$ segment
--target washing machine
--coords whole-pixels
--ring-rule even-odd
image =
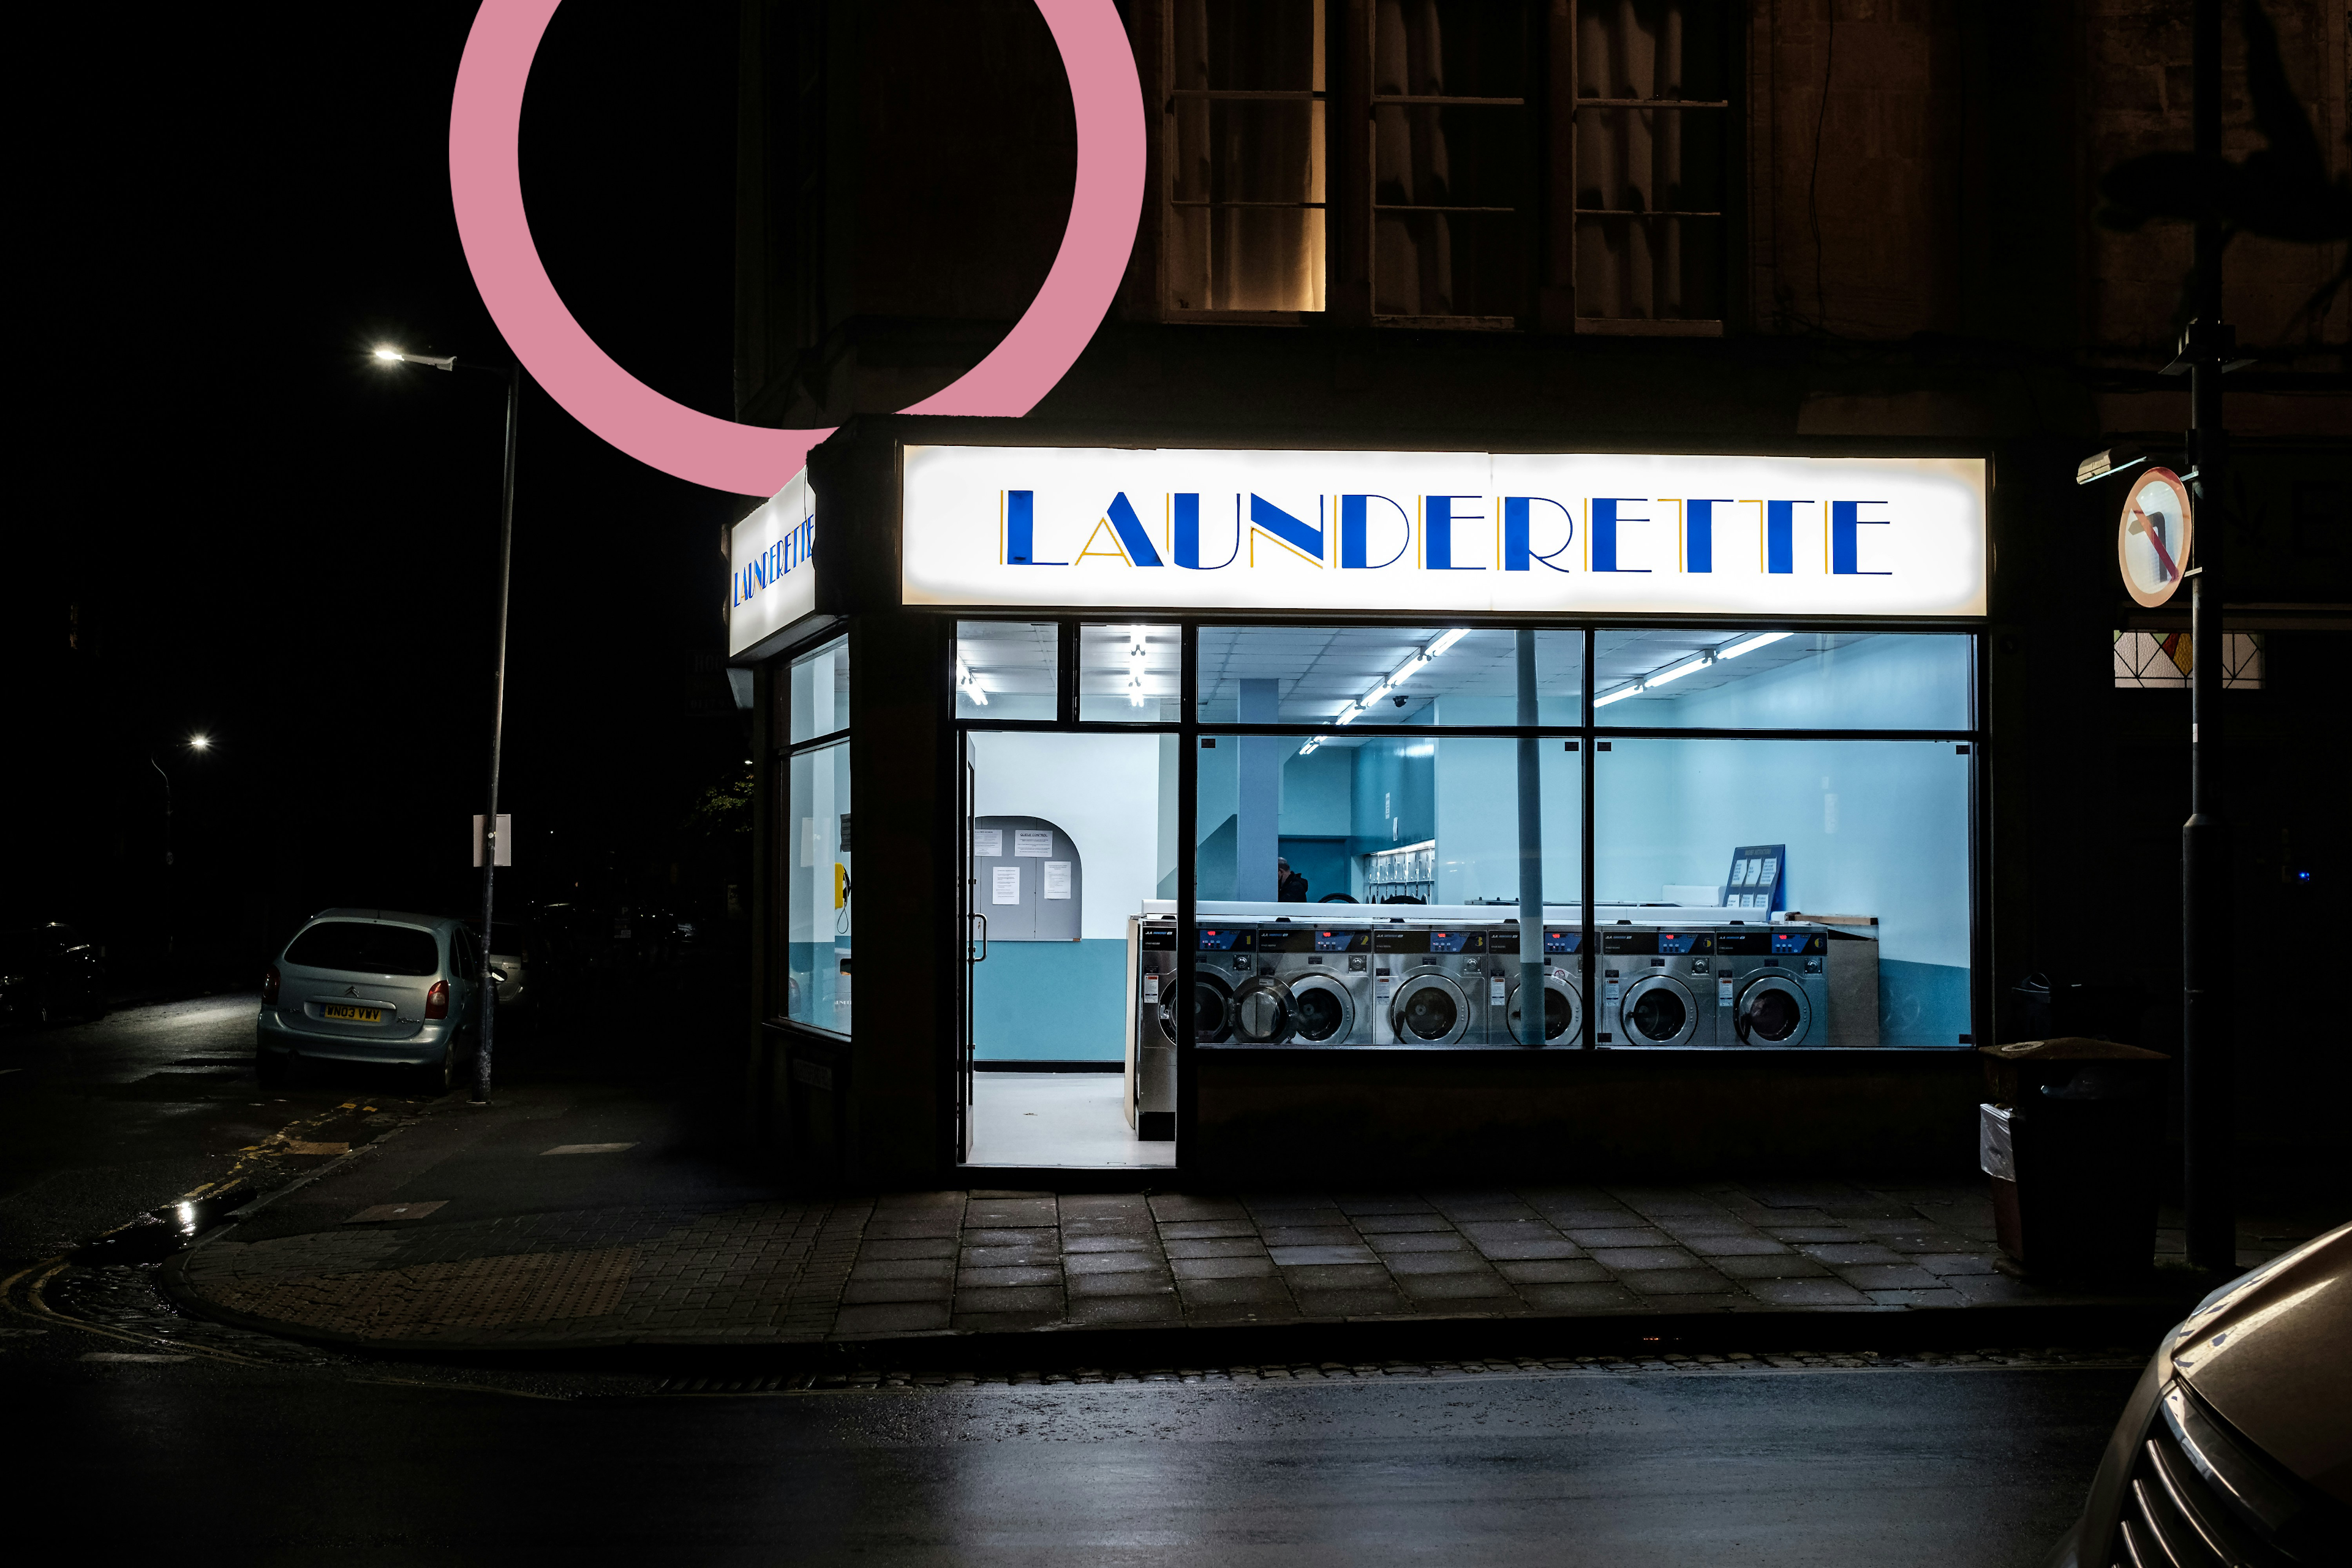
[[[1829,938],[1821,929],[1753,924],[1717,928],[1718,1044],[1733,1048],[1780,1047],[1829,1044]]]
[[[1717,1043],[1717,1006],[1713,984],[1717,942],[1713,931],[1619,924],[1601,931],[1602,1010],[1595,1042],[1614,1048],[1711,1047]]]
[[[1369,924],[1340,925],[1280,918],[1260,922],[1256,929],[1256,973],[1235,993],[1235,1039],[1243,1043],[1333,1046],[1369,1043],[1372,1014],[1372,931]]]
[[[1399,922],[1372,928],[1374,989],[1386,1044],[1414,1047],[1484,1046],[1486,1042],[1489,1008],[1488,931],[1475,923]]]
[[[1197,952],[1190,1000],[1193,1012],[1196,1045],[1216,1045],[1237,1042],[1240,995],[1257,973],[1256,921],[1223,920],[1196,925]],[[1173,994],[1163,997],[1163,1027],[1172,1040],[1176,1028]]]
[[[1544,932],[1544,1045],[1576,1047],[1582,1044],[1582,1013],[1579,981],[1573,964],[1580,947],[1581,930],[1547,927]],[[1523,986],[1517,924],[1511,921],[1488,934],[1489,952],[1496,978],[1489,984],[1489,1043],[1496,1046],[1522,1045],[1521,1029]],[[1504,994],[1498,1001],[1494,993],[1498,986]]]

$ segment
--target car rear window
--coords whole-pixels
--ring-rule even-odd
[[[438,945],[431,933],[415,928],[345,921],[321,922],[304,931],[287,950],[285,963],[304,967],[351,973],[423,976],[436,974],[440,967]]]

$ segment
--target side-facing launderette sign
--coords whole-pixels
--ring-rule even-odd
[[[728,620],[730,658],[741,653],[773,633],[813,613],[815,607],[813,502],[805,468],[783,489],[733,527],[730,534]]]
[[[1571,612],[1689,615],[1979,616],[1987,613],[1987,470],[1984,459],[907,447],[903,477],[903,596],[908,605],[1102,606],[1281,610]]]

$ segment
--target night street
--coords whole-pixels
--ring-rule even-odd
[[[1009,1564],[2313,1568],[2352,1542],[2352,1089],[2341,986],[2352,600],[2352,17],[2340,0],[352,0],[310,11],[21,7],[39,132],[23,163],[13,484],[0,539],[0,669],[11,810],[0,826],[0,1382],[10,1548],[25,1563]]]
[[[2134,1372],[1949,1370],[1364,1376],[1317,1386],[1257,1383],[932,1387],[757,1396],[647,1396],[597,1377],[505,1378],[506,1394],[392,1384],[467,1382],[465,1370],[381,1365],[262,1373],[204,1364],[90,1364],[43,1357],[15,1340],[4,1354],[17,1429],[45,1437],[25,1490],[81,1518],[110,1551],[160,1545],[193,1561],[505,1562],[575,1555],[713,1563],[1095,1563],[1139,1562],[1865,1564],[1902,1562],[2031,1568],[2071,1517]]]

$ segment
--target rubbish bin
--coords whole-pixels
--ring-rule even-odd
[[[2065,1280],[2127,1278],[2147,1272],[2152,1262],[2164,1089],[2163,1054],[2106,1040],[2065,1037],[1981,1047],[1991,1100],[1980,1108],[1980,1163],[1990,1182],[1999,1245],[2031,1279]]]

